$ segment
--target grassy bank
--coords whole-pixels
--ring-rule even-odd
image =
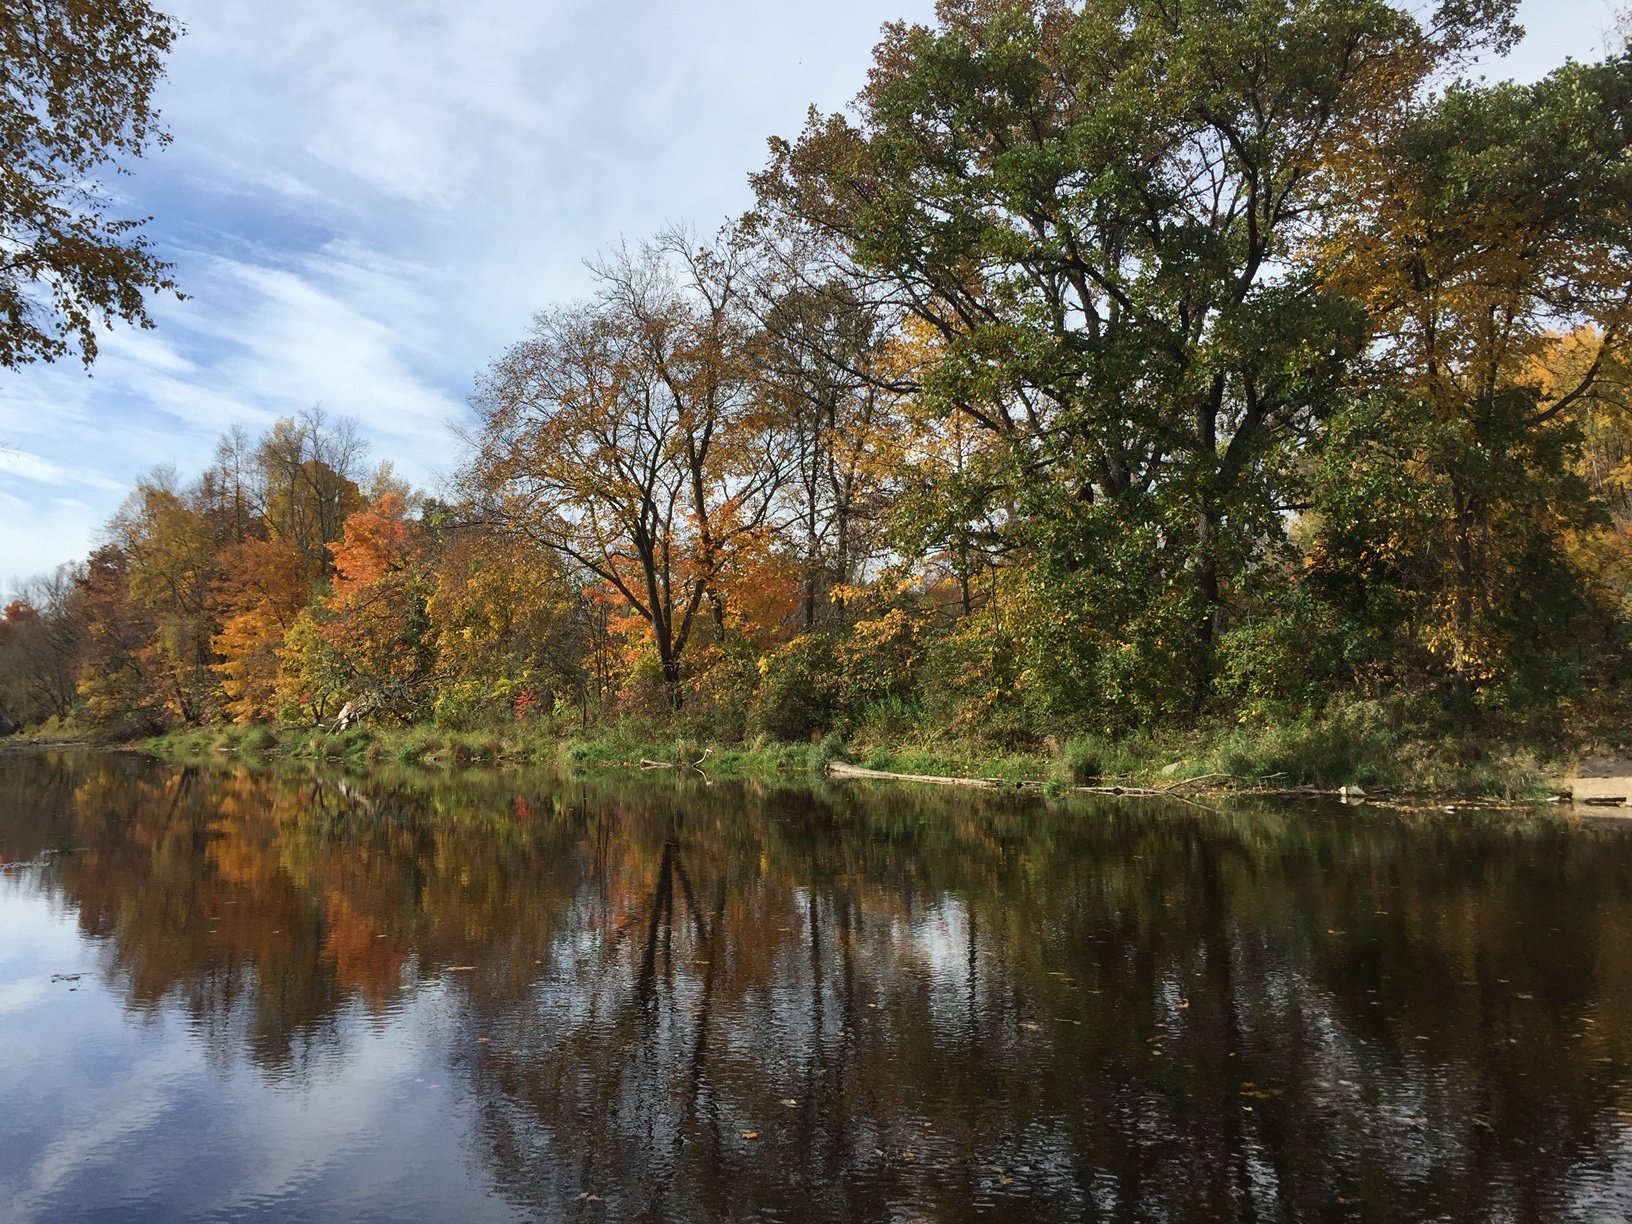
[[[975,744],[931,737],[917,743],[863,746],[845,757],[869,768],[896,772],[1010,780],[1041,779],[1063,785],[1123,785],[1158,788],[1186,781],[1201,782],[1200,792],[1265,787],[1281,789],[1358,787],[1368,791],[1514,800],[1543,800],[1552,793],[1555,780],[1568,770],[1568,762],[1552,760],[1534,748],[1460,738],[1399,738],[1383,735],[1351,739],[1340,729],[1313,726],[1306,729],[1205,727],[1113,741],[1092,737],[1074,738],[1046,752],[992,753]]]
[[[176,761],[218,760],[223,756],[268,760],[340,762],[358,768],[382,764],[401,764],[433,769],[454,769],[518,764],[549,765],[571,771],[669,767],[700,770],[710,776],[739,777],[819,773],[834,751],[831,744],[766,743],[730,746],[708,745],[682,735],[666,735],[653,727],[617,724],[587,735],[565,736],[540,728],[503,727],[472,730],[450,730],[431,727],[357,727],[344,732],[232,725],[182,729],[136,742],[133,746]]]
[[[145,741],[138,746],[175,760],[247,758],[342,762],[357,769],[384,763],[443,769],[527,763],[580,771],[669,766],[725,777],[812,774],[834,759],[891,772],[1049,782],[1059,786],[1115,783],[1155,787],[1193,779],[1205,789],[1356,786],[1375,791],[1515,800],[1542,799],[1578,752],[1618,750],[1584,735],[1547,737],[1423,731],[1399,724],[1381,705],[1356,702],[1310,718],[1244,725],[1219,722],[1141,732],[1115,740],[1086,736],[1017,749],[939,731],[891,738],[831,735],[818,743],[708,744],[655,723],[626,721],[581,733],[567,733],[543,723],[511,724],[469,731],[426,727],[359,727],[345,732],[229,726],[188,729]]]

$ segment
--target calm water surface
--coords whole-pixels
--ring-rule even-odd
[[[1617,830],[1528,817],[1408,817],[1360,809],[1046,808],[1017,800],[896,790],[707,786],[664,778],[583,784],[510,773],[422,779],[171,768],[129,755],[63,751],[0,754],[0,1219],[772,1220],[1617,1220],[1632,1216],[1632,838]]]

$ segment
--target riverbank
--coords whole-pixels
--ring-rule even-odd
[[[386,763],[441,769],[526,763],[590,772],[609,769],[676,770],[717,778],[823,774],[831,761],[881,773],[1023,784],[1054,793],[1085,786],[1166,791],[1177,786],[1192,795],[1256,789],[1346,791],[1540,803],[1556,795],[1580,758],[1624,750],[1582,734],[1530,740],[1469,732],[1432,735],[1391,725],[1374,710],[1347,706],[1322,718],[1254,725],[1214,723],[1138,734],[1113,741],[1084,736],[1015,750],[951,734],[924,734],[887,741],[863,735],[802,744],[759,740],[744,744],[711,744],[653,724],[631,720],[576,732],[541,721],[462,730],[427,727],[356,727],[343,732],[251,726],[216,726],[175,731],[133,745],[173,761],[223,757],[343,762],[359,769]]]

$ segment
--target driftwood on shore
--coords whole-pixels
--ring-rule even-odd
[[[828,763],[827,772],[830,777],[845,779],[868,779],[898,781],[981,789],[1010,790],[1043,789],[1047,784],[1042,781],[1030,780],[1012,781],[994,778],[961,778],[948,776],[909,774],[869,769],[837,761]],[[1067,788],[1073,792],[1140,797],[1182,797],[1180,792],[1185,783],[1175,783],[1167,788],[1154,788],[1116,784],[1101,786],[1076,785]]]
[[[702,769],[702,765],[712,753],[712,748],[706,748],[702,754],[694,760],[678,760],[672,761],[641,758],[637,766],[643,771],[672,769],[679,773],[693,771],[707,779],[707,773]]]
[[[831,761],[826,766],[828,775],[835,778],[874,779],[915,782],[930,784],[993,789],[1018,785],[994,779],[978,779],[896,773],[865,768],[838,761]]]

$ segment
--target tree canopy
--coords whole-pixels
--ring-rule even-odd
[[[146,293],[177,289],[170,270],[140,230],[144,219],[119,216],[102,175],[125,170],[125,163],[168,141],[153,100],[167,54],[182,30],[178,23],[142,0],[0,0],[0,267],[0,364],[14,369],[36,361],[51,361],[77,349],[88,367],[97,355],[97,330],[121,321],[149,328]]]

